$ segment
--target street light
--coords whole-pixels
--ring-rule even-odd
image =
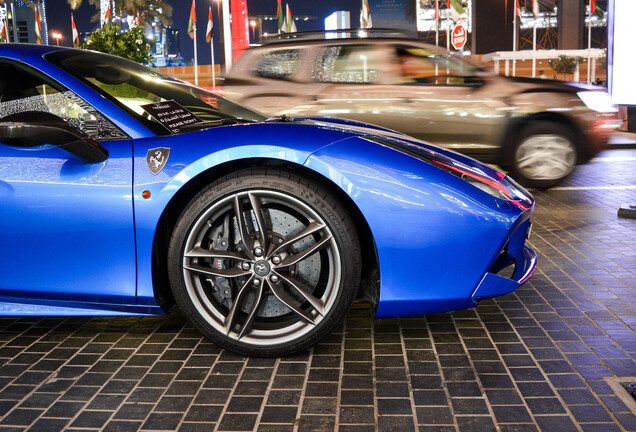
[[[254,20],[251,20],[249,24],[250,24],[252,32],[252,41],[256,40],[255,39],[255,28],[257,24],[258,23]]]
[[[56,31],[52,31],[51,36],[55,39],[56,39],[57,46],[59,46],[59,41],[62,37],[62,34]]]

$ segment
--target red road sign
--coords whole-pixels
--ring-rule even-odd
[[[451,38],[451,42],[454,48],[458,50],[464,47],[467,40],[467,35],[466,30],[460,23],[453,28]]]

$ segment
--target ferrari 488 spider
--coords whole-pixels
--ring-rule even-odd
[[[202,333],[220,346],[246,355],[277,356],[305,349],[333,331],[343,320],[355,298],[368,298],[380,318],[473,308],[480,300],[511,292],[528,279],[535,267],[536,255],[526,244],[534,202],[527,192],[502,173],[469,158],[382,128],[344,120],[312,118],[270,118],[128,60],[94,52],[42,46],[1,44],[0,49],[0,278],[0,315],[163,315],[176,304]]]

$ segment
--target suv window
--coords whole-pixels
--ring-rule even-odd
[[[317,81],[331,83],[356,83],[360,84],[377,82],[380,77],[380,67],[382,60],[378,51],[373,46],[365,45],[338,45],[324,48],[319,52],[314,65],[312,73],[312,78]]]
[[[9,63],[0,63],[0,118],[13,114],[29,111],[47,112],[58,116],[64,119],[73,127],[94,139],[123,138],[128,136],[77,95],[26,66]]]
[[[281,79],[287,79],[298,70],[301,62],[302,52],[300,49],[287,49],[283,50],[278,50],[265,53],[259,61],[255,69],[255,73],[259,76],[268,78]]]
[[[399,45],[395,47],[398,69],[402,83],[407,84],[461,85],[471,85],[478,84],[479,80],[476,76],[477,70],[474,66],[466,62],[428,49],[403,45]]]

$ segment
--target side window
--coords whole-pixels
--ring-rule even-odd
[[[128,136],[77,95],[38,73],[25,67],[7,63],[0,63],[0,118],[13,114],[28,111],[35,111],[51,113],[63,118],[73,127],[85,133],[95,139],[124,138]]]
[[[467,63],[425,48],[399,45],[395,47],[396,60],[401,82],[405,84],[453,85],[472,85],[479,84],[479,80],[475,77],[475,68]]]
[[[262,57],[259,61],[255,69],[256,75],[267,78],[282,79],[280,80],[287,79],[297,71],[300,65],[302,57],[302,51],[299,49],[287,49],[283,50],[278,50],[266,53]]]
[[[361,84],[378,82],[380,76],[380,67],[382,60],[378,51],[373,46],[363,45],[340,45],[336,46],[330,46],[321,50],[317,57],[313,68],[312,75],[313,79],[320,82],[333,83],[354,83]]]

